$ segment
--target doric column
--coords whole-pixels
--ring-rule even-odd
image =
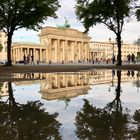
[[[29,55],[30,51],[29,53],[29,48],[27,48],[27,55]]]
[[[39,58],[41,62],[42,60],[42,49],[40,49],[40,55],[39,53],[40,58]]]
[[[58,53],[58,40],[56,38],[54,41],[55,53],[54,51],[55,58],[54,62],[57,62],[58,56],[57,51]]]
[[[13,49],[11,49],[11,58],[13,62]]]
[[[65,41],[63,39],[62,44],[62,60],[65,61]]]
[[[22,51],[22,48],[20,48],[20,60],[22,60],[24,55]]]
[[[68,62],[67,52],[68,48],[68,42],[69,41],[65,40],[64,52],[65,56],[64,54],[65,62]]]
[[[33,50],[34,62],[35,64],[36,62],[36,56],[35,47]]]
[[[81,57],[82,53],[82,43],[81,42],[77,43],[79,44],[78,47],[79,45],[78,49],[79,47],[79,59],[82,59],[82,55]]]
[[[72,44],[71,47],[71,54],[72,60],[74,63],[75,59],[74,61],[75,57],[75,46],[73,41],[70,43]]]
[[[16,62],[16,49],[14,47],[13,51],[14,49],[14,62]]]
[[[74,45],[74,62],[77,62],[78,53],[77,48],[77,42],[75,40]]]
[[[15,54],[16,58],[15,56],[16,59],[15,59],[17,62],[17,47],[15,50],[16,56]]]
[[[57,53],[57,62],[60,62],[60,57],[62,54],[60,52],[60,39],[58,39],[57,42],[57,51],[56,49]]]

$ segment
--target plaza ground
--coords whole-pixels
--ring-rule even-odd
[[[135,70],[139,71],[140,69],[140,64],[123,64],[122,66],[118,66],[111,64],[99,64],[83,63],[76,63],[60,64],[55,63],[53,64],[49,64],[33,65],[18,65],[8,66],[0,65],[0,73],[19,73],[36,72],[41,72],[45,73],[50,72],[72,72],[84,70],[99,69],[111,69],[128,70]]]

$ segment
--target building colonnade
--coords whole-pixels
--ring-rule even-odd
[[[51,61],[54,62],[78,62],[79,60],[86,61],[90,57],[89,54],[88,46],[88,42],[87,42],[68,40],[55,39],[53,38],[54,39],[49,39],[50,45],[47,50],[46,59],[47,62]]]
[[[45,62],[46,58],[46,48],[40,47],[40,45],[33,44],[29,45],[31,44],[27,44],[21,43],[23,44],[15,43],[17,44],[13,44],[12,47],[12,56],[11,54],[12,58],[12,61],[15,63],[24,59],[23,57],[26,56],[24,57],[29,57],[33,56],[34,58],[34,62],[37,63],[37,61],[41,62]]]

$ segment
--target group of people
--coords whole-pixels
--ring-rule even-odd
[[[131,56],[129,53],[127,56],[127,63],[132,63],[130,62],[134,63],[135,61],[135,56],[132,52]]]
[[[32,54],[31,56],[29,55],[25,56],[24,54],[23,58],[24,64],[29,64],[33,65],[34,63],[34,56]]]
[[[111,63],[112,60],[112,64],[115,64],[116,60],[115,55],[113,54],[111,59],[105,59],[105,60],[101,58],[100,62],[96,57],[96,59],[91,61],[90,59],[87,59],[87,62],[92,62],[94,64],[95,63],[99,63],[106,62],[106,64]],[[27,57],[25,54],[23,57],[24,64],[29,64],[34,65],[35,64],[34,61],[34,56],[33,55],[29,55],[28,53]],[[132,52],[131,56],[130,54],[127,55],[127,59],[126,62],[129,63],[134,63],[135,61],[135,56]],[[64,60],[62,60],[62,64],[64,64]],[[49,64],[53,63],[51,62],[53,61],[49,61]],[[72,63],[74,61],[69,61],[69,63]],[[82,61],[77,61],[80,62]],[[85,62],[84,60],[83,62]]]

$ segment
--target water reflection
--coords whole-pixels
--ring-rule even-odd
[[[39,140],[48,139],[68,139],[66,140],[73,139],[75,140],[80,139],[86,140],[84,139],[95,140],[93,139],[105,140],[109,140],[116,139],[114,140],[129,139],[140,139],[140,109],[135,107],[134,111],[130,113],[129,107],[129,103],[136,104],[129,101],[124,107],[124,100],[122,100],[129,90],[130,88],[131,97],[134,97],[137,92],[133,93],[135,90],[130,87],[130,85],[137,86],[137,85],[133,83],[138,83],[139,79],[139,75],[137,72],[133,71],[98,70],[91,70],[93,71],[88,71],[65,73],[47,73],[15,74],[12,76],[12,80],[16,80],[12,84],[9,82],[0,83],[0,88],[2,96],[8,95],[0,101],[0,139],[4,140],[17,139],[35,139]],[[17,94],[14,94],[21,91],[19,89],[24,87],[30,87],[30,89],[23,88],[25,89],[21,92],[29,92],[29,94],[26,94],[26,98],[32,94],[32,99],[34,95],[37,96],[34,100],[30,99],[26,104],[19,102],[17,98],[15,98]],[[38,90],[34,89],[35,86],[31,85],[38,85]],[[22,98],[22,93],[20,93],[18,98]],[[13,85],[15,90],[13,93],[12,86]],[[40,97],[38,102],[38,97]]]
[[[89,80],[89,74],[86,72],[82,73],[75,73],[77,74],[71,73],[67,75],[66,73],[54,74],[48,74],[46,80],[43,80],[41,83],[40,93],[42,94],[42,98],[45,99],[49,100],[60,99],[66,99],[75,97],[79,95],[87,94],[89,89],[90,89],[89,86],[88,82]]]
[[[83,108],[79,111],[77,112],[76,121],[75,126],[76,124],[76,133],[79,139],[98,139],[103,140],[116,139],[114,140],[128,139],[132,138],[131,132],[131,128],[129,124],[131,120],[131,118],[127,109],[125,110],[123,110],[122,105],[120,98],[121,88],[121,71],[117,71],[117,80],[118,78],[117,86],[115,90],[115,99],[111,102],[106,105],[103,109],[99,108],[95,107],[97,106],[90,105],[89,101],[85,99],[84,102]]]
[[[55,139],[60,140],[61,138],[61,136],[59,132],[60,124],[56,119],[56,118],[58,115],[58,113],[50,114],[43,108],[42,109],[43,104],[39,101],[31,101],[26,103],[28,104],[21,104],[15,101],[15,99],[13,93],[12,86],[11,82],[8,82],[7,84],[9,96],[7,100],[5,101],[0,101],[0,139],[3,140],[28,140],[32,140],[30,139],[36,140]]]

